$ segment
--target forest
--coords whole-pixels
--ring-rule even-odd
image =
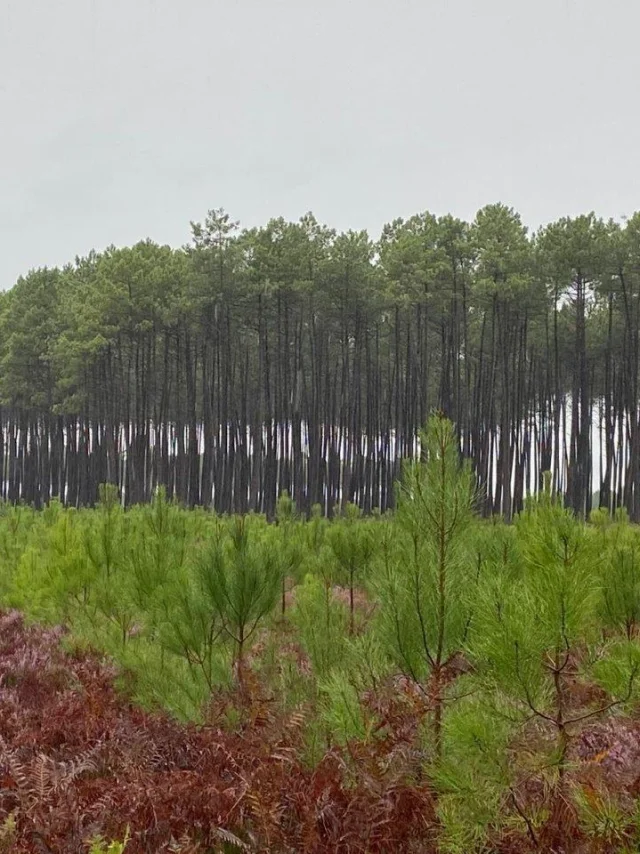
[[[192,222],[190,244],[174,249],[148,241],[82,256],[62,268],[32,270],[0,297],[0,397],[2,497],[42,507],[55,497],[68,506],[94,506],[101,483],[115,484],[127,506],[150,500],[157,486],[189,507],[207,506],[219,513],[262,513],[273,520],[279,495],[286,490],[305,516],[318,504],[326,515],[349,502],[368,512],[392,508],[401,459],[419,453],[418,433],[432,410],[440,410],[456,424],[464,456],[470,460],[482,491],[480,513],[510,518],[523,507],[526,494],[541,490],[545,470],[552,473],[551,489],[583,518],[595,505],[612,511],[624,506],[633,522],[640,519],[640,423],[637,413],[640,315],[640,213],[618,223],[591,214],[560,219],[531,234],[513,209],[496,203],[480,210],[472,222],[426,213],[390,222],[375,241],[364,231],[336,232],[308,214],[297,223],[275,218],[262,227],[243,230],[224,210],[211,210],[203,222]]]
[[[640,849],[640,363],[640,212],[620,223],[588,215],[561,219],[531,234],[513,209],[497,203],[481,209],[472,222],[425,213],[386,224],[379,239],[322,226],[312,215],[243,230],[222,208],[191,224],[191,242],[177,249],[147,241],[79,257],[64,267],[31,270],[0,298],[0,854],[231,854],[396,854],[632,854]]]

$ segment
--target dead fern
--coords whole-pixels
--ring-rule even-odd
[[[245,852],[249,852],[253,850],[250,846],[234,834],[229,831],[222,828],[216,828],[213,833],[214,837],[226,844]]]
[[[35,757],[28,760],[21,760],[15,752],[5,750],[0,755],[0,765],[4,767],[9,777],[15,784],[20,800],[22,810],[29,812],[35,807],[43,807],[51,800],[54,794],[71,786],[74,781],[82,775],[97,770],[94,758],[95,750],[91,749],[81,756],[68,762],[57,761],[43,753],[38,753]]]

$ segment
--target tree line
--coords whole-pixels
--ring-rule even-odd
[[[278,496],[286,490],[304,513],[317,504],[330,516],[338,504],[355,503],[367,512],[391,508],[401,459],[420,455],[419,429],[436,408],[457,424],[461,453],[470,460],[482,492],[482,512],[513,516],[528,493],[542,489],[544,471],[551,471],[551,490],[579,515],[589,514],[593,501],[610,510],[624,506],[633,520],[640,519],[640,422],[638,408],[640,277],[640,212],[620,223],[588,215],[561,219],[531,234],[515,210],[496,203],[480,210],[472,222],[426,212],[387,224],[376,241],[363,231],[336,232],[307,214],[296,223],[274,218],[261,228],[241,229],[223,209],[210,211],[203,222],[192,222],[190,244],[176,249],[147,240],[130,247],[93,252],[63,267],[32,270],[0,297],[0,462],[2,498],[41,506],[54,497],[71,506],[94,504],[100,483],[116,484],[127,505],[149,500],[158,485],[188,506],[205,505],[221,512],[275,514]]]

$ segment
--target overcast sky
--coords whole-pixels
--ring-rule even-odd
[[[368,228],[375,235],[385,221],[426,209],[471,218],[480,206],[498,200],[515,206],[532,228],[561,215],[595,211],[616,218],[640,208],[640,2],[636,0],[227,0],[0,0],[0,287],[7,287],[31,267],[59,264],[91,249],[146,238],[179,246],[189,238],[189,220],[203,218],[208,208],[223,206],[245,225],[261,224],[273,215],[296,219],[307,210],[336,228]]]

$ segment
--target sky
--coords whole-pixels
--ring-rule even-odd
[[[640,208],[640,2],[636,0],[219,0],[0,0],[0,288],[8,287],[31,268],[61,264],[108,244],[125,245],[147,237],[177,246],[189,241],[189,221],[203,219],[210,208],[223,207],[245,226],[261,225],[274,216],[296,219],[310,209],[322,221],[338,229],[367,228],[376,237],[385,222],[425,210],[471,219],[481,206],[498,201],[514,206],[532,229],[561,216],[596,211],[600,216],[620,218]]]

